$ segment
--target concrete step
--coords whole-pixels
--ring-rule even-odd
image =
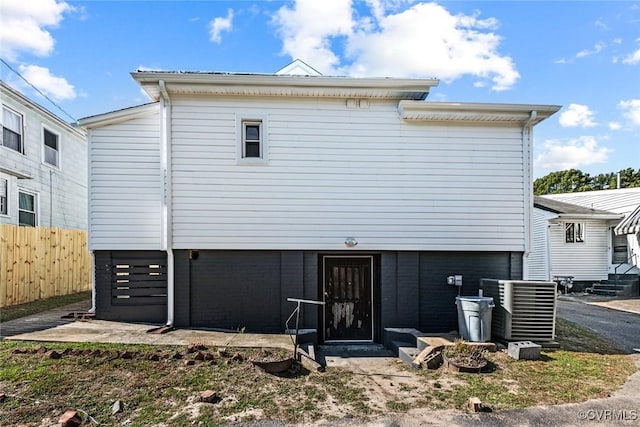
[[[392,351],[395,356],[400,357],[400,349],[403,348],[413,348],[417,349],[414,344],[409,342],[403,341],[392,341],[390,346],[386,348]]]
[[[420,352],[416,347],[410,346],[403,347],[398,347],[398,356],[400,360],[411,366],[416,368],[420,365],[414,366],[414,360]]]

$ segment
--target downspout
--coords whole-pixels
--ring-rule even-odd
[[[87,130],[87,139],[88,143],[87,152],[88,163],[87,167],[88,185],[88,197],[86,210],[87,220],[87,243],[89,248],[92,247],[91,236],[91,207],[92,187],[90,178],[92,175],[92,145],[91,143],[93,135],[93,130]],[[92,249],[90,250],[91,258],[91,307],[88,312],[91,313],[96,313],[96,272],[95,253]]]
[[[161,233],[162,245],[162,249],[166,251],[167,255],[167,319],[166,326],[172,327],[174,323],[174,255],[172,249],[171,207],[172,203],[171,172],[171,101],[164,80],[159,80],[160,98],[161,126],[161,151],[160,156],[161,160],[162,190],[162,208],[161,217],[162,229]]]
[[[533,210],[532,159],[532,133],[533,123],[537,117],[537,111],[532,110],[528,119],[524,124],[522,130],[524,161],[524,217],[525,221],[524,226],[524,242],[523,265],[523,279],[528,279],[529,256],[530,256],[533,237],[532,223],[533,219]]]

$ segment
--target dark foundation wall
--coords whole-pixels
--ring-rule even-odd
[[[455,304],[455,297],[459,294],[456,286],[447,285],[447,276],[459,274],[463,276],[463,285],[460,290],[460,295],[478,295],[480,278],[496,278],[517,280],[522,278],[522,254],[502,253],[465,253],[420,253],[420,308],[419,329],[424,332],[446,332],[457,329],[457,308]]]
[[[158,251],[94,251],[95,262],[96,306],[96,318],[104,320],[153,323],[166,323],[167,306],[166,253]]]
[[[286,319],[296,307],[295,303],[287,302],[287,298],[298,298],[317,299],[317,274],[316,265],[301,251],[223,251],[201,250],[194,251],[174,250],[176,274],[175,283],[175,326],[203,327],[236,330],[243,329],[248,332],[283,332]],[[303,311],[304,327],[313,328],[317,327],[317,316],[314,310]]]
[[[385,252],[381,258],[381,305],[380,314],[382,327],[407,327],[416,328],[424,332],[447,332],[457,329],[457,308],[454,301],[458,293],[458,288],[447,284],[447,276],[463,275],[463,285],[460,291],[462,295],[478,295],[480,278],[522,279],[522,253],[497,252]]]
[[[290,297],[316,300],[321,299],[323,288],[319,269],[322,255],[374,255],[375,268],[374,301],[375,337],[386,327],[412,327],[427,332],[447,332],[457,328],[457,310],[455,304],[458,288],[446,284],[447,276],[459,274],[463,276],[462,295],[477,295],[480,278],[522,279],[522,254],[506,252],[384,252],[380,253],[348,252],[326,254],[313,251],[254,251],[174,250],[175,290],[174,320],[177,327],[204,327],[236,330],[244,328],[248,332],[282,332],[287,318],[297,305],[286,300]],[[166,262],[166,254],[162,252],[146,252],[124,251],[118,252],[96,251],[97,316],[102,319],[164,323],[166,319],[166,297],[141,296],[125,301],[114,299],[113,282],[114,278],[113,267],[117,263],[143,266],[152,262],[161,265]],[[302,328],[319,328],[320,312],[317,306],[302,305]],[[157,296],[161,294],[163,284],[155,283]]]

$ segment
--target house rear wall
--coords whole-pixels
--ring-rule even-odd
[[[480,278],[522,279],[522,254],[515,252],[381,252],[377,253],[353,252],[283,251],[253,251],[179,250],[174,252],[176,277],[175,290],[175,326],[232,329],[244,328],[251,332],[281,332],[288,317],[296,305],[285,300],[290,297],[320,300],[322,288],[318,267],[322,255],[372,254],[376,263],[376,280],[374,292],[375,317],[378,329],[376,337],[383,327],[413,327],[426,332],[446,332],[457,328],[457,316],[455,298],[458,294],[458,288],[446,284],[447,275],[463,274],[462,295],[477,295]],[[118,262],[126,262],[126,256],[141,258],[141,252],[118,252],[96,251],[97,314],[99,318],[164,323],[166,319],[166,305],[115,305],[110,293],[112,276],[108,273],[110,260],[118,258]],[[319,313],[316,307],[304,306],[302,328],[319,328]],[[147,254],[161,256],[161,251]]]

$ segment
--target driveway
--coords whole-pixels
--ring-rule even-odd
[[[622,348],[630,353],[640,353],[640,314],[636,313],[609,308],[605,304],[612,306],[614,302],[625,302],[624,306],[631,310],[636,306],[640,307],[640,299],[618,300],[602,300],[587,296],[564,296],[558,299],[557,313],[558,317],[588,328],[615,341]]]

